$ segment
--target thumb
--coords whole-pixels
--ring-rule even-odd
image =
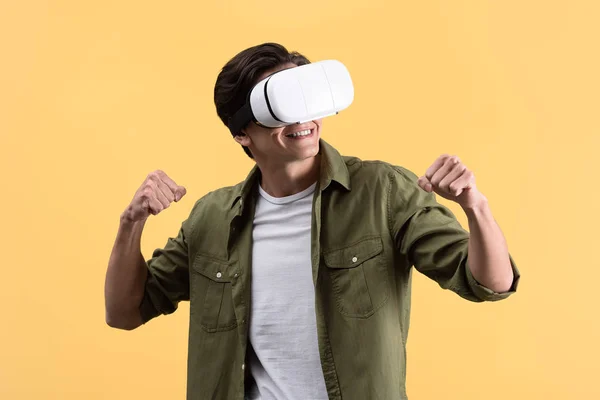
[[[186,193],[187,192],[185,188],[186,187],[181,186],[180,185],[176,191],[175,196],[175,201],[179,201]]]
[[[433,187],[432,186],[431,182],[429,180],[426,176],[421,176],[418,180],[418,185],[424,190],[428,192],[431,192]]]

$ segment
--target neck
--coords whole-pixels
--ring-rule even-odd
[[[320,154],[301,161],[275,165],[256,161],[261,172],[261,187],[270,195],[274,197],[283,197],[292,195],[300,192],[306,189],[318,180],[320,168]]]

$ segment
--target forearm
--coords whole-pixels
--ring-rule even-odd
[[[510,262],[508,249],[506,241],[498,225],[494,219],[488,204],[487,200],[482,200],[478,205],[464,209],[468,219],[469,228],[470,234],[468,246],[469,267],[474,278],[482,285],[498,293],[506,292],[510,290],[514,278]]]
[[[143,298],[147,271],[146,263],[141,252],[141,238],[145,221],[131,222],[122,215],[120,219],[120,224],[116,239],[112,250],[106,275],[105,288],[106,323],[112,327],[123,329],[133,329],[142,324],[139,306]]]

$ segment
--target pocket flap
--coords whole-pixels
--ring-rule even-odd
[[[353,268],[378,255],[382,252],[383,248],[381,237],[369,237],[351,245],[343,248],[324,252],[324,260],[326,265],[330,268]]]
[[[232,268],[227,262],[218,260],[209,256],[198,254],[195,258],[192,267],[195,271],[208,278],[216,282],[231,282]]]

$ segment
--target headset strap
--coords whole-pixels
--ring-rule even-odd
[[[228,127],[232,134],[234,136],[240,133],[243,128],[250,122],[253,120],[253,115],[250,103],[248,100],[229,120]]]

